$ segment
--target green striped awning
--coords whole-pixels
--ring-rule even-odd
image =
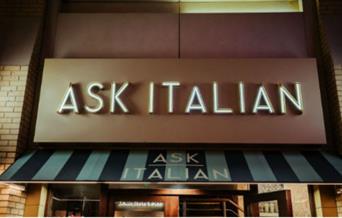
[[[316,151],[294,152],[285,152],[269,151],[265,152],[239,151],[182,151],[148,150],[139,151],[135,150],[38,150],[23,155],[6,171],[0,177],[0,181],[11,182],[54,182],[59,181],[110,182],[214,182],[235,183],[239,182],[254,183],[258,182],[277,183],[342,183],[342,158],[334,154]]]

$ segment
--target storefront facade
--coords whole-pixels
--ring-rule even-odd
[[[341,9],[332,2],[292,1],[247,2],[243,1],[140,1],[136,2],[63,0],[50,2],[7,3],[0,25],[9,30],[4,36],[1,57],[1,166],[3,172],[1,176],[0,214],[34,216],[281,216],[340,216],[342,171],[339,96],[341,52],[338,37],[341,31],[336,25]],[[28,36],[19,43],[18,37],[24,33]]]

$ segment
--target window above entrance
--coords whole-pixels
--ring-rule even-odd
[[[302,0],[211,0],[180,0],[180,12],[183,13],[268,13],[291,12],[303,12]]]
[[[62,10],[64,12],[95,12],[113,13],[122,12],[126,13],[130,12],[147,13],[193,13],[278,13],[299,12],[303,12],[303,7],[302,0],[146,0],[134,1],[130,0],[126,1],[123,0],[117,1],[112,0],[99,2],[94,0],[64,0]]]

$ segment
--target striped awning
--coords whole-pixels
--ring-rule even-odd
[[[265,182],[270,183],[342,183],[342,158],[334,154],[316,151],[294,152],[277,152],[273,151],[261,152],[235,151],[182,151],[148,150],[141,151],[133,150],[38,150],[23,155],[6,171],[0,177],[0,181],[13,182],[63,182],[67,181],[84,182],[186,182],[190,183],[199,182],[205,182],[236,183],[240,182],[253,183]]]

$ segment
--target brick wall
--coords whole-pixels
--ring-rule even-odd
[[[318,19],[318,31],[317,36],[318,38],[316,43],[318,44],[318,64],[319,70],[321,74],[320,78],[322,78],[326,91],[327,104],[329,109],[325,115],[329,118],[328,124],[330,128],[329,130],[332,135],[334,148],[339,150],[340,154],[342,154],[342,132],[341,105],[339,97],[339,89],[341,89],[342,84],[337,83],[337,76],[336,78],[335,66],[331,54],[331,50],[325,27],[321,17],[325,13],[321,8],[324,3],[328,8],[328,1],[324,0],[319,1],[320,6],[317,11]]]
[[[38,72],[41,72],[41,62],[40,53],[42,49],[41,45],[42,33],[42,26],[37,35],[31,57],[29,66],[6,66],[0,63],[0,174],[14,162],[16,157],[22,153],[26,149],[30,146],[30,141],[31,121],[33,109],[34,95]],[[24,212],[26,193],[25,187],[8,184],[0,184],[0,216],[23,216]],[[0,0],[0,21],[4,17],[22,16],[23,17],[43,16],[45,7],[45,0]],[[0,31],[7,31],[3,29]]]
[[[24,212],[25,203],[26,195],[24,191],[24,187],[22,186],[14,185],[0,184],[0,216],[23,216]]]
[[[28,70],[28,66],[0,66],[0,174],[12,163],[13,163],[17,153],[20,148],[20,144],[18,147],[19,130],[24,99],[25,88]]]
[[[331,46],[328,41],[326,36],[325,25],[321,22],[321,38],[322,53],[325,67],[327,72],[332,75],[332,78],[335,79],[335,88],[337,90],[335,98],[339,100],[337,102],[339,106],[339,113],[342,117],[342,67],[341,63],[334,63],[332,59],[330,51],[331,51]],[[319,15],[327,15],[342,14],[342,0],[319,0]],[[336,202],[338,217],[342,216],[342,194],[338,194],[340,195],[336,195]],[[339,124],[340,128],[338,129],[341,139],[342,137],[342,123],[341,119],[338,119]],[[342,154],[342,144],[341,140],[337,142],[340,146],[339,147],[340,153]],[[333,89],[334,87],[329,87]]]
[[[37,80],[37,72],[40,72],[41,64],[40,52],[41,48],[42,26],[39,31],[33,48],[29,66],[5,66],[0,63],[0,174],[12,163],[14,162],[15,158],[30,146],[29,139],[34,98],[35,87],[35,83]],[[43,16],[45,8],[46,0],[0,0],[0,17],[21,16],[25,17],[36,16]]]
[[[338,95],[340,107],[340,111],[342,115],[342,65],[340,64],[336,64],[338,65],[334,65],[335,70],[335,74],[337,86]],[[337,210],[339,218],[340,217],[342,217],[342,194],[338,194],[336,197]],[[339,188],[341,188],[340,186]]]
[[[342,65],[336,65],[334,66],[335,70],[335,74],[336,82],[337,86],[338,96],[340,106],[341,116],[342,114]]]

